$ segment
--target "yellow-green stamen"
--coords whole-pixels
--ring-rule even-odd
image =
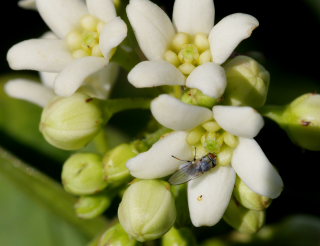
[[[207,34],[202,33],[198,33],[193,36],[186,33],[179,32],[175,35],[172,41],[168,50],[164,54],[164,59],[180,69],[182,73],[187,76],[198,66],[207,62],[212,61],[211,53],[210,51],[210,47]]]
[[[187,137],[187,141],[189,145],[196,147],[197,154],[196,158],[200,158],[205,155],[209,153],[213,153],[217,155],[217,165],[223,166],[227,166],[231,164],[232,155],[234,150],[238,144],[238,137],[237,137],[222,129],[216,121],[212,120],[204,123],[202,125],[195,128],[190,131]]]
[[[87,16],[82,17],[79,24],[78,28],[72,31],[67,35],[66,40],[67,45],[72,54],[74,58],[79,58],[87,56],[92,56],[103,57],[102,53],[99,46],[99,35],[105,23],[101,21],[95,17],[90,15],[85,15]]]

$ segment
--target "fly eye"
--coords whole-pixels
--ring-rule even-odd
[[[214,162],[216,161],[216,155],[211,153],[209,153],[208,156],[211,161]]]

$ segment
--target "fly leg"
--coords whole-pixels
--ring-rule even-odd
[[[172,155],[170,156],[180,161],[189,162],[191,161],[188,160],[183,160],[179,158]]]

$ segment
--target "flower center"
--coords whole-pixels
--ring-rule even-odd
[[[195,128],[190,131],[187,137],[187,143],[195,147],[196,147],[196,154],[197,154],[196,158],[199,158],[209,153],[213,153],[217,155],[217,165],[223,166],[227,166],[231,164],[232,155],[234,150],[238,144],[238,137],[235,136],[224,130],[220,127],[216,121],[212,120],[202,124],[202,125]]]
[[[95,17],[90,15],[87,15],[81,18],[79,27],[68,34],[66,38],[66,42],[69,49],[72,53],[73,57],[79,58],[87,56],[92,56],[103,57],[99,45],[99,34],[105,23],[101,21]]]
[[[173,39],[168,50],[164,53],[164,59],[180,69],[180,71],[187,76],[192,72],[195,67],[204,63],[212,61],[211,53],[210,51],[210,47],[207,34],[201,33],[197,33],[196,35],[192,36],[186,33],[181,33],[176,34]]]

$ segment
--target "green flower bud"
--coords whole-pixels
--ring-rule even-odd
[[[232,227],[240,232],[247,233],[254,233],[258,231],[263,225],[265,220],[265,211],[250,210],[243,207],[235,200],[231,199],[227,209],[223,217],[224,220]]]
[[[104,189],[107,185],[107,183],[104,179],[103,167],[101,157],[98,155],[90,153],[77,153],[68,158],[64,164],[62,172],[62,182],[66,191],[78,195],[84,195],[96,193]]]
[[[217,99],[214,98],[206,95],[201,92],[200,90],[196,89],[189,89],[182,95],[181,100],[182,102],[194,105],[206,107],[211,109],[217,102]]]
[[[78,217],[85,219],[90,219],[102,214],[110,205],[112,201],[112,196],[108,196],[104,194],[100,194],[98,195],[82,196],[77,202],[75,205],[75,210]]]
[[[316,151],[320,150],[320,94],[310,94],[305,94],[297,98],[287,106],[272,106],[266,107],[262,110],[264,115],[272,119],[278,123],[287,133],[292,141],[298,145],[306,149]]]
[[[225,241],[227,240],[217,239],[219,238],[215,238],[207,240],[202,244],[200,245],[205,246],[228,246],[231,244],[228,242]]]
[[[176,211],[173,197],[170,191],[169,184],[163,181],[153,180],[142,180],[133,183],[124,193],[122,201],[119,206],[118,213],[118,217],[121,224],[127,232],[137,240],[142,242],[144,241],[156,239],[165,234],[172,226],[176,217]]]
[[[197,245],[194,237],[192,231],[187,228],[177,229],[173,227],[162,237],[162,246],[193,246]]]
[[[246,56],[237,56],[225,65],[225,69],[227,78],[227,87],[224,96],[224,102],[229,105],[240,106],[250,106],[256,108],[262,107],[265,103],[268,91],[269,83],[270,79],[269,72],[262,66],[258,62],[251,58]]]
[[[272,199],[269,198],[258,194],[252,191],[241,179],[237,177],[235,188],[233,192],[234,195],[236,199],[239,203],[246,208],[253,210],[263,210],[267,208],[271,203]]]
[[[126,233],[121,225],[122,224],[117,223],[106,231],[101,237],[99,241],[98,246],[137,246],[142,244],[133,239]]]
[[[137,155],[137,152],[133,146],[134,145],[125,144],[121,144],[106,154],[103,160],[104,165],[105,177],[108,181],[109,183],[113,183],[118,185],[127,182],[131,178],[129,170],[126,166],[126,162]]]
[[[96,100],[80,93],[76,93],[69,97],[55,97],[44,109],[42,113],[40,125],[40,130],[47,141],[55,147],[67,150],[72,150],[79,149],[88,144],[99,131],[104,121],[102,112]]]

